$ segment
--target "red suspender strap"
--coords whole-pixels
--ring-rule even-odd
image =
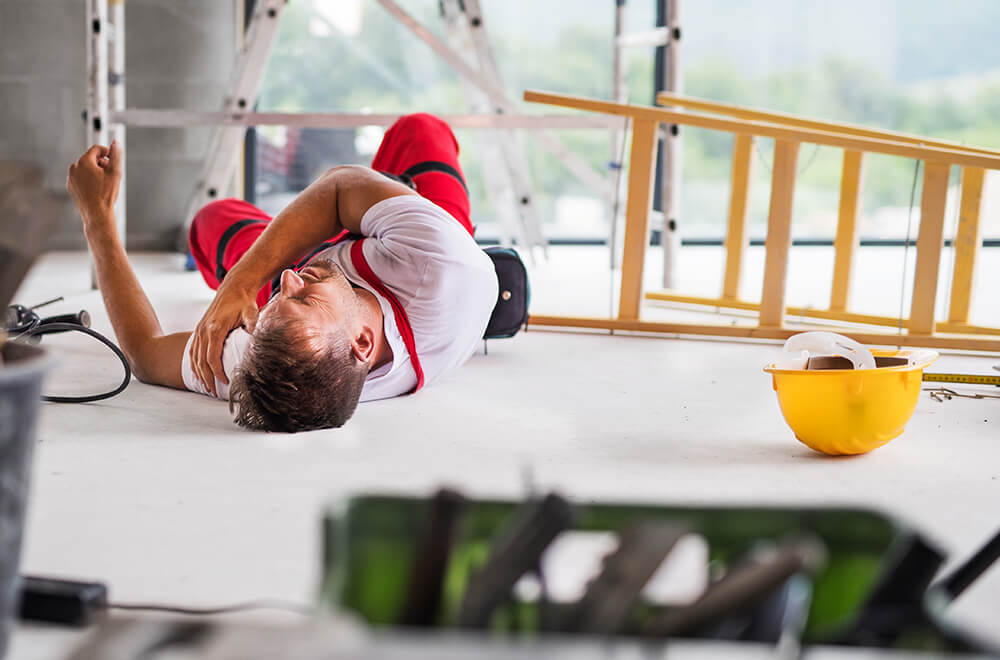
[[[363,247],[364,239],[358,239],[352,244],[350,252],[353,265],[359,274],[368,284],[389,301],[393,311],[397,327],[409,353],[411,363],[417,378],[417,383],[413,392],[420,390],[424,383],[424,374],[417,354],[413,332],[404,308],[395,295],[387,289],[371,269],[363,253]]]

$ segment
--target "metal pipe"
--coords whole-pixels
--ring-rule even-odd
[[[108,46],[107,42],[108,22],[108,0],[87,0],[85,14],[87,36],[87,48],[86,59],[88,76],[85,117],[86,123],[86,147],[96,144],[108,145]],[[91,288],[97,289],[96,272],[91,262]]]
[[[325,113],[300,113],[201,111],[178,109],[130,109],[111,113],[111,122],[140,127],[186,127],[196,125],[215,125],[238,126],[273,125],[306,127],[345,128],[376,125],[389,126],[399,118],[401,114]],[[453,128],[498,128],[536,130],[557,129],[608,129],[621,126],[621,119],[599,115],[456,114],[439,116]]]
[[[126,127],[122,124],[111,121],[111,113],[124,110],[126,106],[125,73],[125,29],[124,0],[109,0],[109,30],[107,47],[109,67],[107,76],[109,91],[109,138],[117,141],[122,149],[123,161],[119,195],[115,208],[117,230],[124,246],[126,245],[127,181],[127,170],[124,159],[127,158],[126,142]]]
[[[612,271],[620,265],[618,238],[619,228],[620,201],[623,196],[624,178],[621,173],[624,163],[625,123],[618,122],[612,133],[612,152],[610,160],[615,173],[609,233],[609,266]],[[625,27],[626,0],[615,0],[615,13],[612,68],[612,92],[616,103],[627,103],[626,71],[627,65],[624,48],[621,42]],[[613,303],[613,292],[608,302]]]
[[[664,216],[663,239],[663,287],[672,288],[675,282],[677,254],[680,246],[678,229],[681,163],[682,155],[680,129],[675,125],[667,125],[662,143],[661,206]],[[679,8],[680,0],[659,0],[664,6],[668,39],[663,49],[665,61],[663,68],[663,88],[672,93],[681,93],[683,86],[683,79],[680,56],[680,43],[681,31],[679,23]]]

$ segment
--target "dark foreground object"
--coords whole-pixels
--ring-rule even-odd
[[[5,655],[10,625],[15,612],[18,583],[17,577],[29,485],[30,468],[43,376],[47,366],[46,354],[37,347],[7,341],[0,351],[3,363],[0,367],[0,659]]]
[[[474,629],[508,641],[575,636],[630,639],[654,646],[677,638],[794,646],[836,645],[944,652],[995,652],[991,645],[948,621],[947,606],[1000,555],[1000,535],[949,576],[935,581],[946,556],[914,529],[877,511],[848,508],[697,507],[604,502],[571,502],[551,493],[523,501],[470,499],[448,491],[448,497],[416,498],[374,495],[354,497],[331,508],[326,521],[324,582],[321,596],[327,605],[346,609],[377,630],[418,625],[445,635]],[[692,600],[665,600],[647,587],[681,541],[696,541],[705,551],[682,570],[707,576]],[[596,563],[568,550],[571,544],[595,536],[609,539]],[[568,570],[581,565],[598,567],[579,576],[579,591],[549,591],[550,577],[565,585]]]

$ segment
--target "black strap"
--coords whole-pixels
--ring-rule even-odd
[[[319,253],[335,245],[341,241],[334,241],[330,240],[320,244],[307,255],[294,265],[294,270],[299,270],[305,267],[312,259],[315,256]]]
[[[227,272],[223,265],[225,252],[229,242],[233,239],[238,232],[249,225],[267,223],[263,220],[251,219],[244,219],[235,222],[227,228],[221,237],[217,246],[216,263],[216,279],[221,283]]]
[[[384,171],[378,171],[379,173],[388,178],[403,184],[412,190],[416,190],[416,188],[412,178],[404,175],[398,175],[394,174]]]
[[[412,166],[403,172],[400,176],[411,179],[418,175],[430,172],[440,172],[445,173],[455,178],[462,186],[468,195],[468,189],[464,180],[459,171],[449,164],[441,161],[423,161]]]

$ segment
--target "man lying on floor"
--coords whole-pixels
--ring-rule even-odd
[[[165,335],[131,267],[116,231],[113,208],[121,181],[121,146],[94,146],[69,168],[67,187],[80,212],[104,302],[117,337],[137,377],[146,383],[189,389],[229,400],[237,423],[248,428],[288,432],[342,426],[360,402],[412,393],[465,362],[479,344],[497,299],[498,287],[493,264],[472,238],[468,196],[457,159],[458,145],[449,127],[432,115],[418,114],[400,118],[386,134],[370,169],[358,166],[336,167],[320,177],[273,219],[247,202],[232,199],[210,203],[195,216],[189,233],[191,251],[205,281],[218,292],[195,331]]]

